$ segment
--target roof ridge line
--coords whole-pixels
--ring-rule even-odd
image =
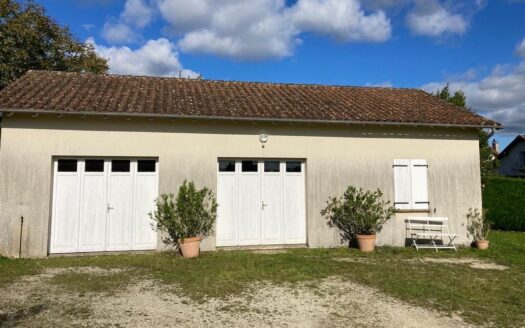
[[[174,76],[158,76],[136,75],[105,73],[100,74],[89,72],[76,72],[64,71],[42,70],[28,70],[24,75],[28,73],[45,73],[71,75],[86,75],[111,77],[131,79],[138,78],[142,79],[173,80],[192,82],[221,83],[250,84],[280,86],[297,86],[312,87],[335,88],[349,88],[364,89],[379,90],[383,89],[390,90],[401,90],[420,91],[426,93],[426,91],[415,87],[393,87],[377,86],[355,85],[333,84],[307,83],[281,82],[253,81],[231,80],[210,79],[202,78],[197,79],[195,78],[180,77]]]

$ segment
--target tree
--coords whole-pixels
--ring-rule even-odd
[[[467,109],[468,109],[466,105],[466,97],[463,91],[462,90],[458,90],[452,95],[450,95],[450,90],[448,82],[445,87],[442,89],[437,91],[436,96],[441,99],[460,107]]]
[[[80,42],[72,35],[68,28],[58,25],[54,20],[47,16],[43,7],[30,1],[0,0],[0,89],[29,70],[48,70],[105,73],[108,69],[107,61],[96,54],[92,45]]]
[[[482,184],[483,188],[486,184],[487,178],[497,174],[498,162],[497,158],[495,157],[492,149],[489,144],[489,139],[492,134],[480,128],[479,133],[479,142],[480,164],[480,168]],[[474,111],[466,105],[466,94],[461,90],[457,90],[451,96],[448,82],[443,89],[438,89],[435,96],[443,100],[469,111],[472,112]]]

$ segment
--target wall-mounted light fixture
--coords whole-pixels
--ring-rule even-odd
[[[268,140],[268,135],[266,133],[262,132],[261,132],[259,136],[259,140],[261,144],[262,148],[264,148],[266,143]]]

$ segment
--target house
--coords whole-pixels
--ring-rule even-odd
[[[0,109],[4,116],[0,160],[0,253],[14,256],[44,256],[61,253],[162,249],[161,237],[152,229],[148,213],[153,209],[153,200],[161,193],[174,193],[186,178],[217,193],[219,206],[215,234],[203,241],[202,250],[243,246],[304,245],[311,247],[329,247],[341,245],[339,233],[328,226],[320,213],[329,196],[338,196],[350,185],[382,190],[385,198],[394,201],[398,211],[378,237],[378,244],[403,246],[406,242],[406,216],[449,216],[451,230],[459,234],[459,243],[467,243],[465,216],[469,208],[481,208],[478,128],[502,128],[498,123],[449,104],[421,90],[407,89],[238,82],[37,71],[32,70],[0,92]]]
[[[517,177],[525,177],[525,135],[518,135],[503,151],[498,154],[498,159],[500,160],[499,169],[499,174],[504,176]]]

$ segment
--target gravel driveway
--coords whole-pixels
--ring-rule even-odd
[[[0,326],[45,327],[69,327],[73,326],[90,327],[110,326],[125,327],[267,327],[416,327],[469,327],[460,317],[450,317],[431,310],[412,306],[367,287],[336,278],[293,285],[275,285],[260,283],[253,285],[242,294],[222,299],[213,298],[200,301],[195,301],[178,295],[176,286],[165,285],[144,277],[116,293],[97,292],[93,293],[77,293],[66,290],[49,282],[55,276],[66,271],[86,273],[93,275],[113,275],[117,271],[85,267],[48,270],[40,275],[23,277],[16,282],[0,290]]]

